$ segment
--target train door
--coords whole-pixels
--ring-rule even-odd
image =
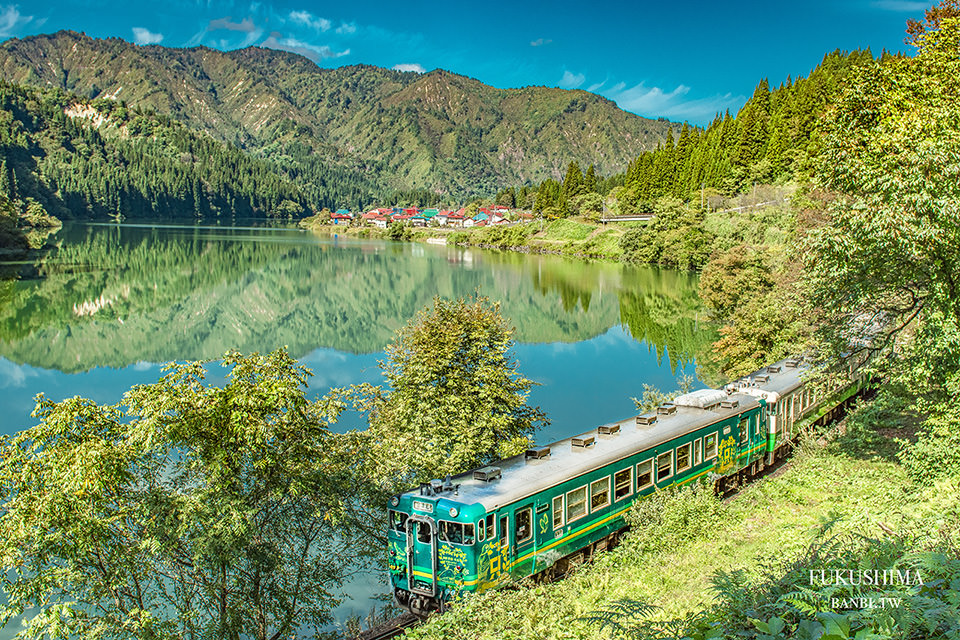
[[[437,596],[437,583],[436,579],[437,571],[437,534],[436,523],[430,518],[418,515],[413,515],[407,519],[406,525],[408,565],[408,583],[411,592],[429,596]]]
[[[504,549],[507,555],[509,554],[509,547],[510,543],[509,534],[510,529],[509,522],[509,514],[502,514],[499,519],[499,540],[498,545],[501,551],[501,555],[505,555]]]
[[[514,549],[512,555],[516,558],[521,558],[533,547],[535,522],[534,521],[533,505],[529,504],[517,508],[514,512]]]

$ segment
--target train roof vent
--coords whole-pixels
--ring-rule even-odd
[[[767,367],[767,372],[772,374],[775,373],[780,373],[781,371],[781,366],[779,365],[771,365]]]
[[[709,409],[717,405],[721,401],[727,397],[727,394],[723,391],[711,389],[702,389],[679,396],[672,401],[674,405],[691,407],[696,408]]]
[[[754,378],[756,382],[761,383],[765,383],[769,382],[770,376],[767,374],[757,374]]]
[[[800,365],[800,360],[796,358],[792,358],[785,361],[784,364],[787,368],[796,368]]]
[[[618,435],[620,431],[620,424],[616,424],[612,425],[603,425],[599,426],[597,430],[599,435]]]
[[[575,437],[571,439],[571,444],[573,449],[580,448],[587,448],[592,447],[595,443],[597,439],[593,436],[583,436],[581,437]]]
[[[666,403],[657,407],[657,413],[660,415],[671,415],[676,413],[677,409],[676,405],[672,403]]]
[[[501,478],[502,474],[501,468],[492,466],[488,466],[474,471],[473,476],[475,480],[479,480],[485,482],[490,482]]]
[[[721,402],[720,405],[721,407],[726,409],[737,408],[739,405],[739,400],[729,399]]]
[[[650,426],[656,423],[658,418],[656,413],[648,413],[646,414],[638,415],[636,418],[636,424],[639,426]]]
[[[538,447],[527,449],[525,453],[525,460],[539,460],[550,456],[551,450],[550,446]]]

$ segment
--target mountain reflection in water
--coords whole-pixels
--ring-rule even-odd
[[[54,399],[82,394],[103,402],[116,402],[131,384],[157,380],[160,362],[217,358],[229,349],[262,352],[285,346],[317,374],[310,386],[320,394],[332,385],[380,381],[376,362],[396,331],[436,296],[468,296],[478,291],[501,303],[502,312],[516,329],[517,353],[522,373],[544,384],[531,397],[550,414],[556,435],[628,414],[644,381],[669,389],[680,370],[691,372],[695,357],[715,336],[698,324],[699,308],[695,275],[605,263],[588,263],[559,257],[492,252],[443,246],[317,237],[297,229],[237,227],[118,225],[68,225],[53,238],[58,248],[36,263],[9,266],[0,275],[0,399],[13,408],[3,416],[0,431],[7,433],[29,426],[33,395],[42,390]]]

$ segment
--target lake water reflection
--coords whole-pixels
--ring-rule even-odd
[[[161,363],[173,360],[216,359],[229,349],[262,352],[285,346],[314,372],[310,390],[320,395],[332,386],[381,381],[377,361],[395,332],[435,296],[456,297],[480,292],[502,303],[502,312],[516,328],[516,354],[522,373],[540,383],[530,398],[550,416],[551,426],[537,438],[545,443],[633,413],[631,397],[640,395],[643,382],[670,389],[681,372],[693,374],[695,357],[715,337],[710,329],[698,326],[699,308],[694,275],[604,263],[591,264],[559,257],[489,252],[455,247],[320,237],[292,228],[108,225],[68,225],[53,239],[59,248],[37,263],[3,266],[0,280],[0,433],[11,433],[30,426],[34,395],[41,392],[56,400],[80,394],[103,403],[116,403],[131,385],[157,380]],[[359,427],[359,416],[348,416],[342,427]]]

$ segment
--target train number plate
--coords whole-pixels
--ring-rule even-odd
[[[429,513],[433,513],[434,509],[434,505],[431,503],[421,501],[413,500],[413,509]]]

